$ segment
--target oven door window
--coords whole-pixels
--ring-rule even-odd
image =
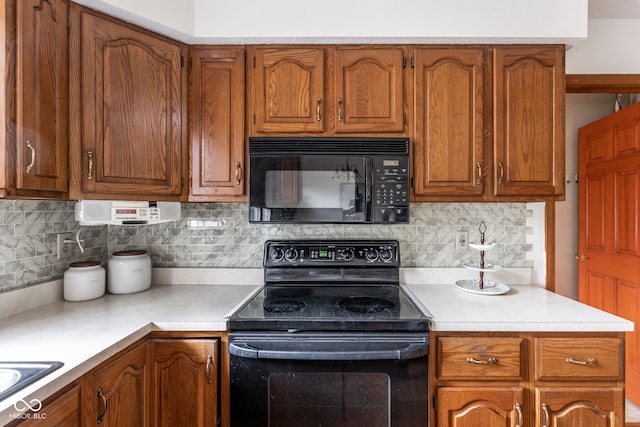
[[[360,373],[352,372],[330,373],[277,373],[269,376],[269,402],[268,406],[269,426],[285,425],[290,426],[337,426],[342,425],[376,427],[388,427],[390,423],[390,380],[387,374],[379,373]]]
[[[250,221],[257,222],[368,222],[371,198],[366,189],[366,182],[371,169],[366,158],[362,157],[332,156],[316,156],[294,156],[282,157],[256,156],[251,158],[250,198]]]

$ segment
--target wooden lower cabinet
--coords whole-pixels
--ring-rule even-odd
[[[468,387],[439,387],[437,393],[437,426],[444,427],[482,426],[501,427],[510,427],[516,425],[522,425],[522,405],[524,392],[522,387],[496,387],[470,386]]]
[[[17,426],[26,427],[81,427],[81,385],[75,382],[66,389],[46,400],[42,404],[41,409],[36,412],[31,412],[23,413],[21,419],[8,424],[11,427]]]
[[[187,426],[196,427],[215,426],[219,425],[218,399],[218,378],[219,372],[218,339],[161,339],[149,341],[151,360],[151,390],[153,394],[153,408],[152,413],[156,420],[152,425],[160,427]]]
[[[624,333],[442,333],[432,332],[431,347],[433,352],[431,390],[433,402],[431,424],[440,427],[492,426],[579,427],[624,427]]]
[[[142,342],[131,349],[107,361],[85,376],[86,382],[83,405],[84,425],[89,426],[99,424],[103,427],[144,427],[149,426],[149,398],[148,394],[149,380],[149,372],[146,343]]]

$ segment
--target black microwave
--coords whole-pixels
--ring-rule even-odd
[[[354,223],[373,224],[409,222],[409,138],[397,138],[345,137],[341,138],[309,137],[249,137],[250,168],[249,173],[249,221],[253,223]]]

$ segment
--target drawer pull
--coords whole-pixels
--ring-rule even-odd
[[[518,415],[518,420],[515,426],[516,427],[522,427],[523,417],[521,406],[519,403],[516,403],[515,406],[515,410],[517,411]]]
[[[476,364],[484,365],[495,364],[499,361],[497,359],[493,357],[489,357],[488,359],[484,360],[478,360],[472,357],[469,357],[465,360],[469,363]]]
[[[566,361],[571,364],[582,365],[592,365],[597,363],[597,359],[593,357],[588,358],[586,361],[581,361],[574,359],[571,357],[567,358]]]

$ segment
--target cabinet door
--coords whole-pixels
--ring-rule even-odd
[[[143,427],[149,425],[149,405],[148,401],[149,380],[146,348],[144,344],[133,349],[105,366],[96,368],[91,379],[91,387],[87,390],[88,396],[84,401],[89,403],[83,412],[87,414],[86,425],[94,425],[99,424],[104,427]]]
[[[81,181],[81,188],[72,187],[74,198],[98,198],[103,197],[151,200],[179,200],[183,191],[182,178],[186,163],[186,126],[183,122],[183,110],[186,106],[183,97],[186,92],[186,74],[182,66],[184,55],[182,46],[150,33],[81,9],[78,25],[72,25],[72,30],[79,26],[79,65],[73,69],[79,70],[80,91],[75,91],[77,115],[81,119],[80,148],[71,155],[75,158],[81,157],[81,166],[77,172]]]
[[[565,387],[541,388],[536,388],[536,426],[573,427],[579,426],[590,427],[624,427],[622,419],[624,411],[624,394],[622,388],[610,387],[577,388]]]
[[[402,48],[369,48],[365,49],[349,48],[337,48],[335,52],[335,79],[336,101],[335,129],[336,133],[345,132],[403,132],[404,128],[403,65],[404,60]]]
[[[192,49],[190,57],[191,68],[190,97],[191,139],[191,182],[189,201],[209,201],[234,198],[245,194],[244,103],[244,49],[214,49]]]
[[[24,415],[26,420],[13,423],[9,423],[9,426],[32,427],[81,427],[81,397],[80,393],[81,389],[81,385],[77,384],[72,386],[69,390],[65,391],[60,395],[51,399],[47,399],[43,404],[41,409],[37,412],[31,412]]]
[[[415,126],[414,175],[414,191],[416,196],[463,196],[468,199],[483,195],[486,168],[483,160],[484,74],[483,49],[437,49],[416,49],[414,53]]]
[[[68,190],[68,126],[69,121],[68,102],[69,77],[68,72],[68,34],[67,21],[69,13],[69,3],[65,0],[21,0],[16,2],[16,126],[15,130],[16,146],[15,170],[16,176],[16,194],[26,196],[38,196],[38,191],[45,197],[65,198]]]
[[[437,427],[476,427],[480,426],[503,427],[510,427],[523,424],[523,389],[519,387],[501,387],[482,386],[478,387],[441,387],[437,389]]]
[[[156,418],[155,425],[159,427],[171,427],[180,425],[196,427],[213,426],[218,425],[217,395],[218,385],[218,341],[214,339],[207,339],[197,340],[154,340],[150,342],[153,361],[152,370],[154,397],[154,408],[153,413]]]
[[[502,47],[494,49],[494,140],[495,172],[494,191],[496,196],[563,196],[565,163],[564,110],[565,85],[564,80],[564,46],[550,46],[546,47]]]
[[[325,50],[320,48],[257,48],[254,53],[252,79],[252,90],[253,124],[256,132],[324,132],[325,125]]]

